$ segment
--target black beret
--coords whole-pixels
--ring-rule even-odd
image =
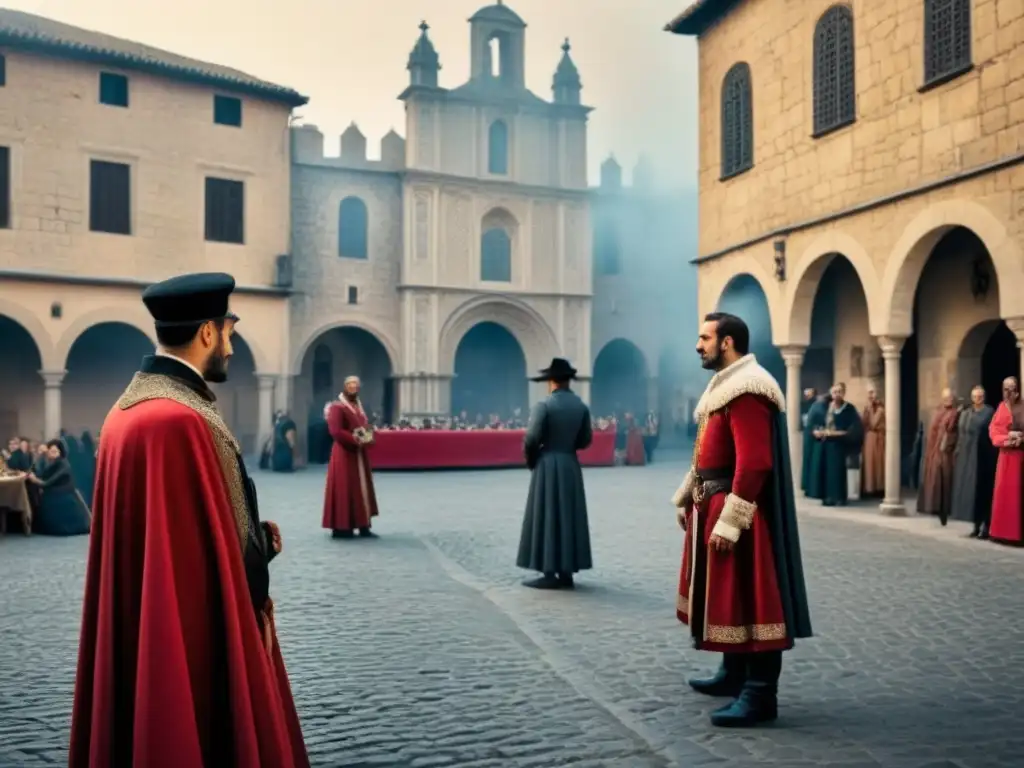
[[[153,285],[143,291],[142,300],[153,317],[157,327],[186,326],[217,320],[238,320],[237,316],[229,311],[230,296],[235,287],[235,280],[231,275],[224,273],[196,273],[177,276]]]

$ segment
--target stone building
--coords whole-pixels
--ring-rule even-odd
[[[323,136],[314,125],[293,128],[291,370],[296,376],[294,412],[301,422],[337,393],[345,374],[359,374],[364,379],[364,403],[385,417],[524,410],[543,388],[528,385],[527,376],[560,354],[572,359],[583,377],[580,389],[586,397],[590,377],[591,289],[589,194],[587,186],[587,107],[581,104],[581,82],[566,41],[554,77],[550,102],[537,96],[524,83],[526,23],[501,2],[479,9],[470,19],[470,80],[452,89],[439,85],[440,61],[424,22],[407,64],[410,83],[400,96],[406,107],[405,141],[393,132],[382,138],[380,160],[367,160],[366,139],[354,124],[341,137],[340,157],[325,157]]]
[[[909,0],[869,1],[698,0],[667,26],[671,32],[698,37],[700,105],[700,210],[698,274],[700,312],[715,308],[737,281],[756,281],[771,318],[772,339],[785,358],[791,431],[796,432],[801,382],[846,381],[856,404],[870,385],[884,393],[887,409],[887,483],[883,512],[902,514],[901,461],[919,421],[937,404],[940,390],[948,384],[963,396],[979,381],[995,400],[1000,378],[1020,371],[1017,340],[1024,337],[1024,61],[1024,5],[1014,0]]]
[[[35,439],[99,428],[106,413],[156,339],[152,323],[139,298],[144,286],[183,271],[222,270],[235,274],[239,285],[232,307],[241,316],[230,383],[221,386],[220,409],[250,451],[270,426],[273,399],[287,403],[290,360],[288,291],[278,287],[278,258],[289,250],[289,119],[292,108],[307,101],[299,93],[232,70],[25,13],[0,9],[0,435],[24,434]]]
[[[633,169],[631,185],[624,185],[622,168],[612,156],[602,164],[600,184],[591,190],[594,291],[592,321],[593,378],[591,388],[591,406],[596,413],[606,414],[628,410],[641,414],[649,410],[660,414],[663,424],[688,423],[693,406],[707,381],[694,350],[697,335],[696,290],[696,269],[690,262],[697,254],[696,194],[688,191],[667,192],[656,187],[651,164],[642,157]]]

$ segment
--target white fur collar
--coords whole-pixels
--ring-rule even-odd
[[[716,373],[709,382],[694,411],[694,421],[699,422],[714,412],[723,408],[741,394],[755,394],[770,400],[781,412],[785,412],[785,398],[779,385],[772,375],[757,362],[754,354],[747,354],[732,364]]]

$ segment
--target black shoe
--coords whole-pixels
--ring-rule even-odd
[[[524,586],[536,589],[553,590],[564,589],[563,582],[552,574],[545,574],[543,576],[523,582]]]
[[[332,530],[332,538],[351,539],[354,535],[351,530]]]
[[[746,666],[745,661],[742,657],[734,658],[726,655],[721,666],[716,674],[709,678],[696,678],[688,680],[688,683],[693,690],[704,695],[715,697],[737,697],[742,690],[746,674]]]
[[[967,538],[977,539],[981,537],[981,531],[978,529],[976,529],[971,531],[971,532],[967,534]]]
[[[360,538],[378,538],[378,535],[372,532],[372,530],[368,527],[359,529]]]
[[[940,513],[939,516],[940,523],[942,527],[943,527],[947,526],[948,518],[947,514]]]
[[[574,589],[574,578],[572,574],[559,574],[558,579],[561,589]]]
[[[710,717],[713,726],[726,728],[750,728],[775,721],[778,717],[777,698],[776,693],[765,690],[760,690],[748,686],[743,689],[738,698],[729,705],[712,713]]]

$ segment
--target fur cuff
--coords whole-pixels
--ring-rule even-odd
[[[727,497],[720,516],[712,531],[712,535],[717,535],[734,543],[738,541],[742,531],[747,529],[751,526],[756,508],[756,504],[745,500],[731,493]]]
[[[672,498],[672,502],[675,507],[681,508],[692,501],[693,483],[694,480],[692,468],[685,476],[682,483],[676,491]]]

